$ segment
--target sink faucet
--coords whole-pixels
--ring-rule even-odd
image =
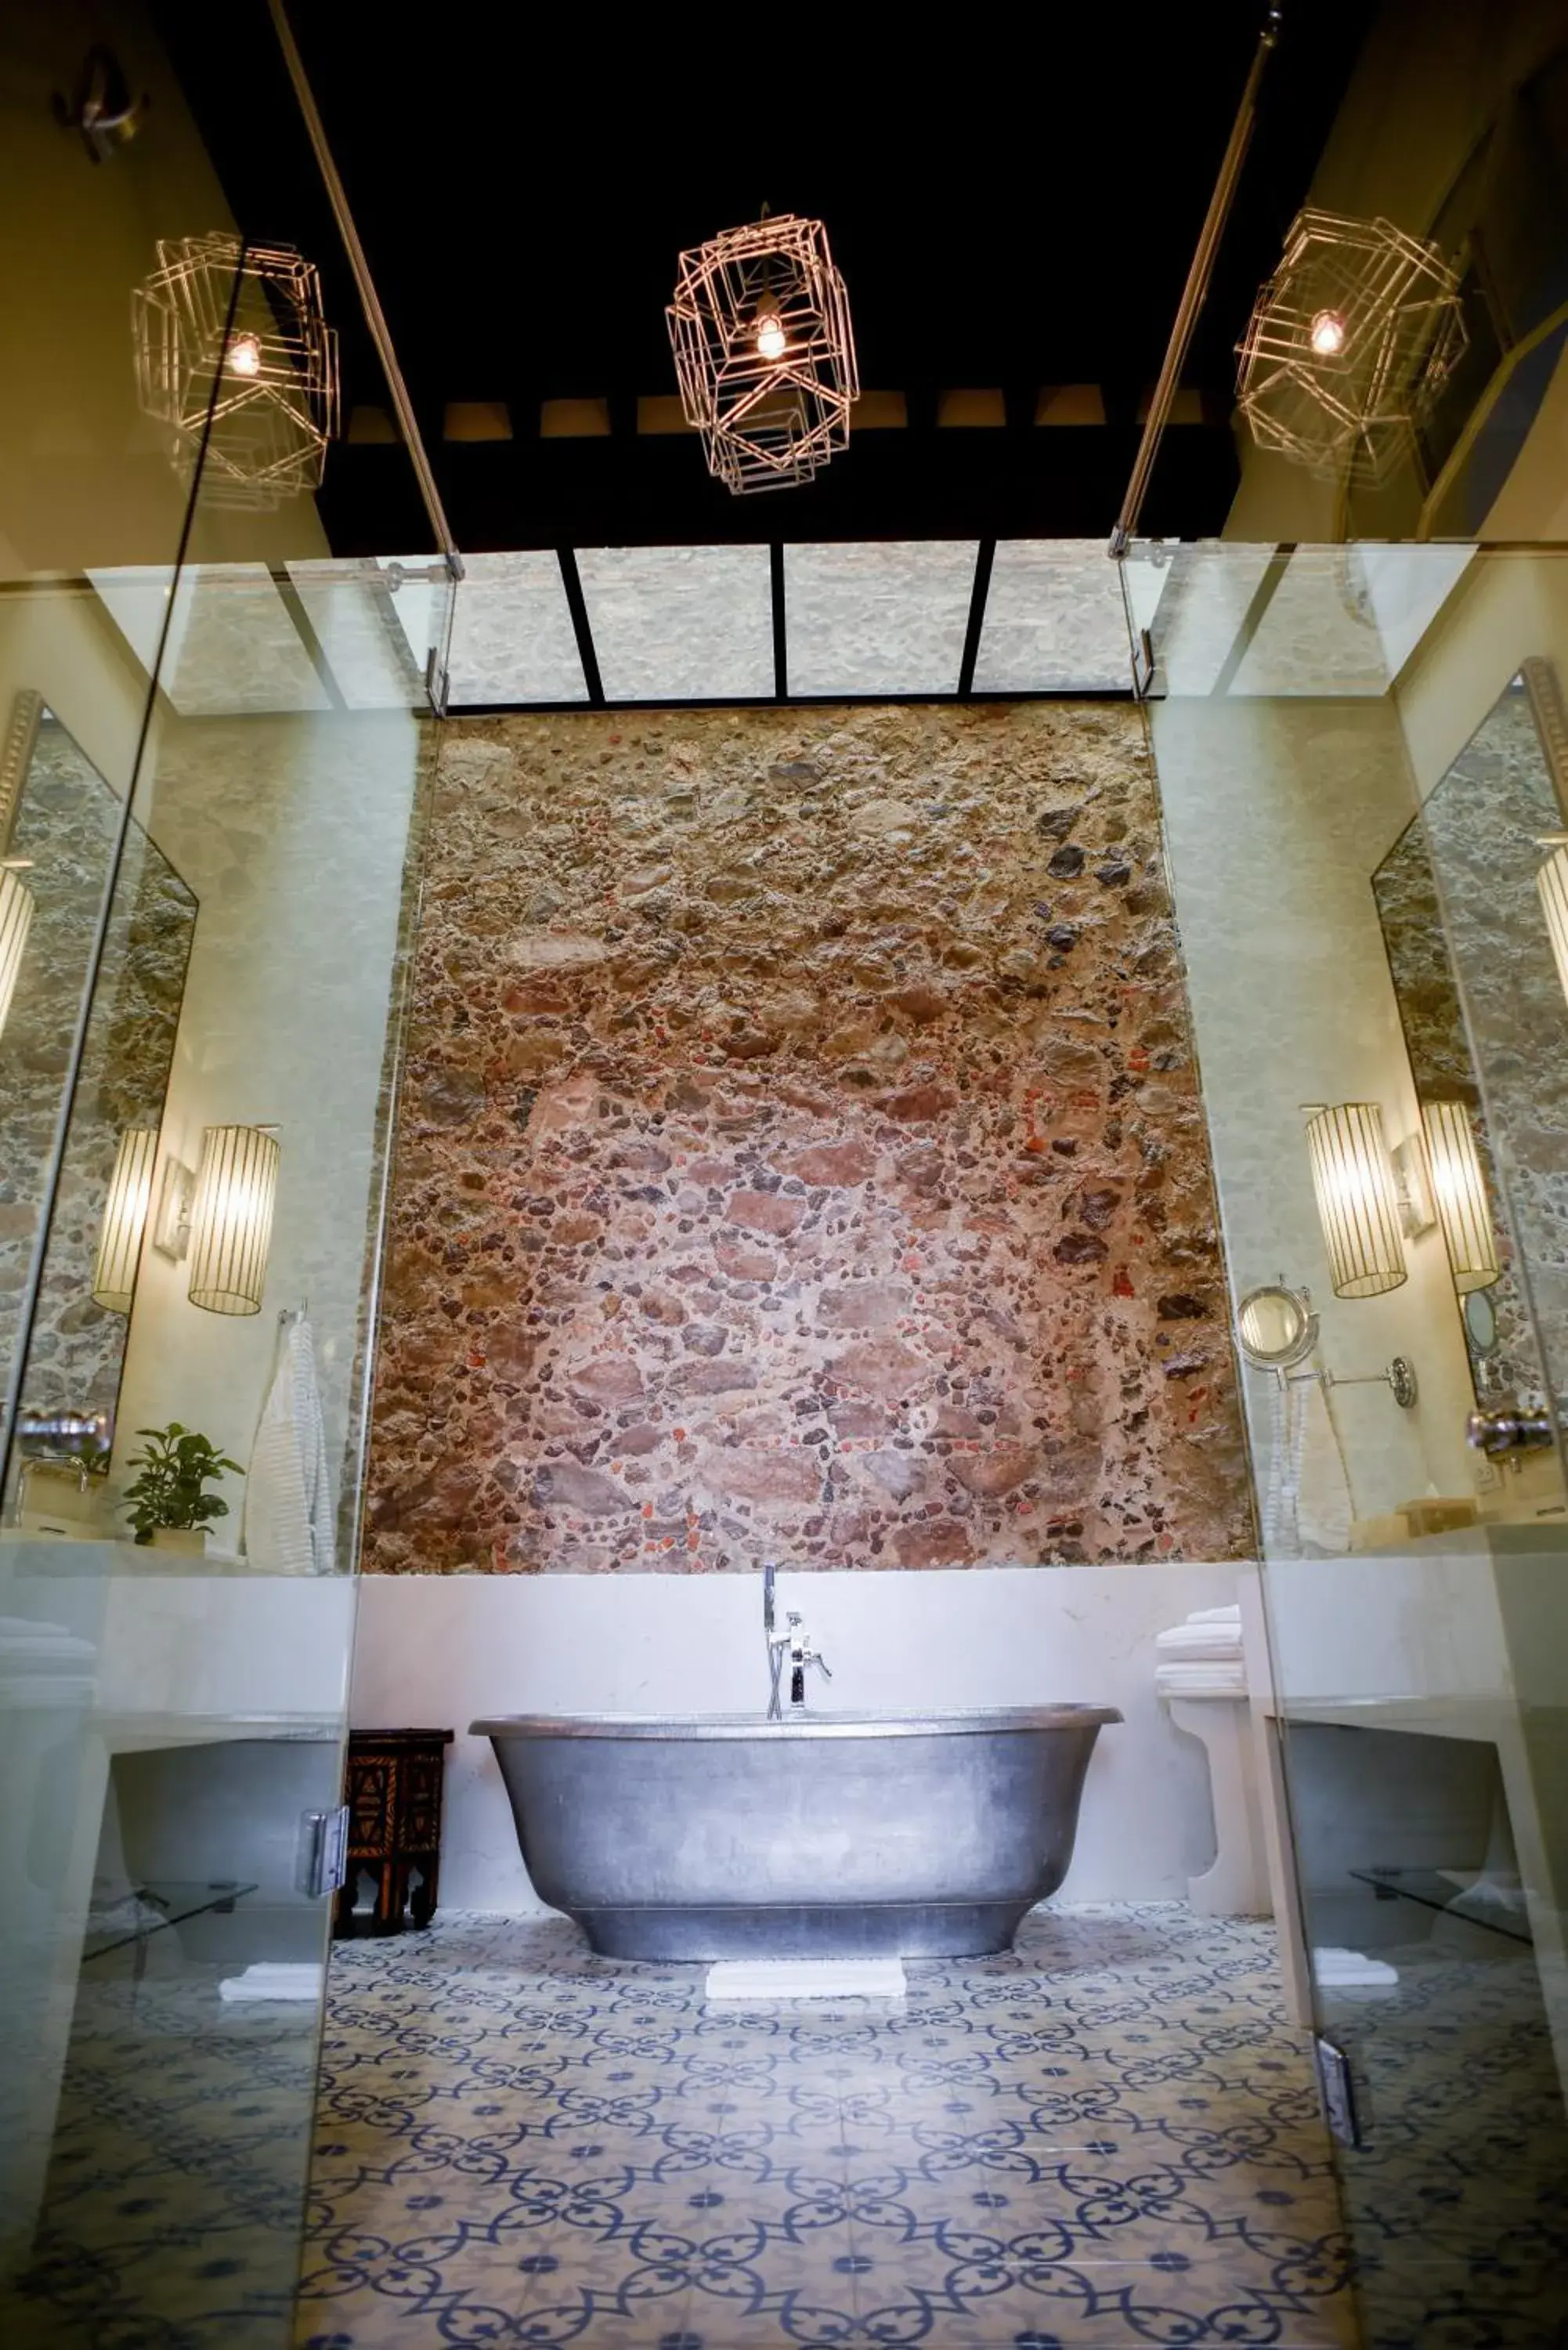
[[[24,1409],[16,1415],[16,1432],[18,1451],[26,1461],[71,1468],[76,1473],[79,1491],[86,1492],[90,1474],[106,1471],[113,1440],[112,1421],[108,1414],[63,1409],[37,1413]]]
[[[792,1707],[805,1707],[805,1676],[806,1666],[815,1664],[827,1680],[833,1678],[822,1654],[812,1647],[801,1616],[793,1610],[786,1615],[784,1630],[776,1629],[776,1564],[768,1561],[763,1566],[763,1626],[769,1658],[770,1689],[767,1720],[783,1720],[782,1684],[784,1659],[788,1654],[791,1669],[790,1700]]]

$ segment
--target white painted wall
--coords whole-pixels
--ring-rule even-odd
[[[1195,1609],[1231,1602],[1240,1569],[1232,1564],[780,1575],[780,1606],[798,1607],[834,1671],[831,1685],[810,1676],[815,1711],[956,1709],[1069,1700],[1118,1705],[1127,1720],[1102,1731],[1085,1793],[1077,1849],[1062,1897],[1074,1901],[1179,1899],[1215,1853],[1205,1758],[1197,1742],[1176,1731],[1154,1692],[1155,1635]],[[756,1575],[478,1576],[365,1576],[360,1585],[350,1716],[354,1727],[431,1726],[458,1732],[448,1761],[441,1900],[445,1908],[536,1913],[490,1742],[467,1736],[469,1722],[485,1714],[515,1711],[700,1713],[763,1709],[768,1686]]]

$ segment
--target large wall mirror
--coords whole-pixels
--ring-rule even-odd
[[[143,828],[133,820],[111,900],[100,973],[92,999],[81,1077],[71,1109],[56,1211],[47,1246],[23,1407],[30,1412],[115,1412],[129,1327],[128,1314],[95,1303],[93,1291],[110,1190],[125,1135],[155,1136],[161,1122],[198,910],[195,895]],[[30,918],[0,1039],[0,1359],[19,1345],[26,1282],[46,1191],[62,1088],[87,984],[123,803],[55,714],[34,695],[21,695],[12,716],[14,771],[0,814],[0,841],[8,870],[31,899]]]
[[[1555,680],[1545,664],[1530,663],[1503,693],[1373,876],[1373,886],[1417,1097],[1423,1105],[1462,1104],[1474,1140],[1497,1267],[1496,1277],[1459,1295],[1477,1401],[1486,1407],[1507,1396],[1532,1404],[1547,1399],[1541,1346],[1568,1294],[1568,1253],[1550,1169],[1568,1162],[1568,1055],[1563,1051],[1564,1006],[1552,972],[1547,934],[1533,881],[1543,839],[1563,825],[1546,737],[1558,702]],[[1531,1139],[1528,1164],[1516,1145]]]

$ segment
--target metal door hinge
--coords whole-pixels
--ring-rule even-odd
[[[349,1819],[348,1806],[343,1805],[330,1811],[305,1812],[301,1818],[296,1879],[297,1890],[308,1898],[317,1898],[337,1891],[346,1882]]]
[[[1145,628],[1139,629],[1132,658],[1133,688],[1136,699],[1164,698],[1164,689],[1157,681],[1157,663],[1150,629]]]
[[[1314,2044],[1317,2074],[1325,2121],[1333,2137],[1349,2147],[1359,2147],[1363,2143],[1349,2060],[1345,2052],[1322,2034],[1314,2034]]]

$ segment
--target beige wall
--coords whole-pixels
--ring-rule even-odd
[[[1428,235],[1434,216],[1472,149],[1511,88],[1527,78],[1568,33],[1562,0],[1385,0],[1366,41],[1309,189],[1308,203],[1361,218],[1382,214],[1413,235]],[[1238,539],[1326,541],[1343,535],[1336,487],[1278,456],[1258,451],[1238,418],[1242,477],[1223,536]],[[1504,494],[1483,536],[1556,536],[1563,527],[1562,455],[1568,394],[1560,368],[1558,383],[1535,430],[1547,440],[1553,487],[1543,500],[1536,452],[1529,452],[1515,474],[1528,473],[1532,485],[1522,499]],[[1289,30],[1275,62],[1275,102],[1288,102]]]
[[[47,8],[14,8],[0,14],[0,280],[5,298],[5,363],[0,369],[0,579],[122,563],[172,563],[187,501],[184,486],[170,463],[163,432],[138,412],[132,362],[130,291],[155,265],[157,242],[234,225],[222,189],[174,77],[136,0],[58,0]],[[105,163],[94,165],[78,137],[55,122],[51,94],[72,88],[88,45],[107,39],[153,101],[140,134]],[[310,500],[298,500],[278,515],[203,517],[202,551],[211,558],[244,554],[317,555],[326,547]]]
[[[1416,1409],[1401,1413],[1386,1389],[1357,1387],[1336,1399],[1357,1517],[1372,1520],[1428,1492],[1468,1495],[1477,1481],[1462,1430],[1473,1399],[1461,1327],[1440,1234],[1434,1228],[1407,1244],[1407,1283],[1378,1300],[1334,1299],[1305,1148],[1302,1104],[1366,1098],[1381,1104],[1390,1147],[1417,1130],[1417,1109],[1370,878],[1418,806],[1405,730],[1389,676],[1450,594],[1459,556],[1438,547],[1381,556],[1369,571],[1359,552],[1306,547],[1292,557],[1246,651],[1235,650],[1264,577],[1263,549],[1189,550],[1174,564],[1156,620],[1168,696],[1147,704],[1231,1281],[1238,1292],[1280,1277],[1309,1286],[1323,1323],[1322,1361],[1340,1375],[1378,1370],[1397,1351],[1412,1361],[1421,1388]],[[1271,1383],[1254,1373],[1244,1380],[1256,1463],[1265,1477],[1274,1442]],[[1479,664],[1490,679],[1502,656],[1495,645]]]
[[[146,787],[153,829],[201,902],[163,1129],[162,1150],[195,1167],[206,1124],[275,1124],[281,1150],[275,1222],[263,1311],[249,1319],[214,1315],[188,1302],[189,1266],[145,1250],[120,1397],[119,1461],[135,1445],[134,1430],[179,1419],[245,1463],[276,1352],[279,1308],[309,1303],[335,1469],[352,1425],[352,1390],[368,1249],[379,1198],[385,1051],[421,739],[420,722],[404,711],[186,721],[165,725]],[[218,1540],[238,1539],[237,1513]]]

